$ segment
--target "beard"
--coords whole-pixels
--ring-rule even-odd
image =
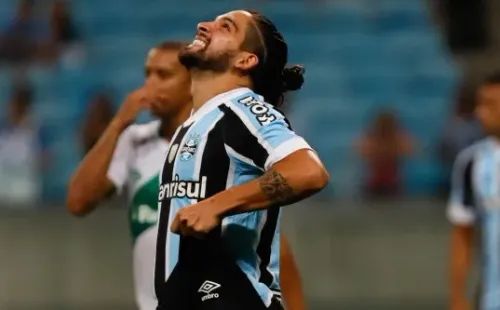
[[[206,53],[206,49],[199,51],[195,50],[191,50],[189,47],[185,47],[179,52],[178,56],[179,62],[189,70],[194,69],[201,71],[211,71],[216,73],[220,73],[228,71],[230,67],[231,54],[227,53],[213,54]]]

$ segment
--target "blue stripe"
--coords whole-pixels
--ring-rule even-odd
[[[285,142],[292,139],[296,137],[296,134],[287,127],[288,126],[284,119],[281,119],[270,124],[266,126],[260,128],[259,133],[271,146],[273,149],[276,148]]]
[[[488,206],[484,211],[483,232],[484,257],[485,265],[483,271],[483,276],[485,280],[482,303],[483,310],[496,310],[500,308],[500,215],[500,210],[495,207]],[[478,179],[478,189],[481,193],[483,198],[490,199],[498,196],[498,179],[496,175],[495,154],[496,147],[491,145],[486,145],[480,154],[482,155],[480,175]]]
[[[290,130],[284,116],[271,105],[261,101],[258,95],[252,93],[248,93],[234,99],[231,108],[239,115],[244,115],[251,125],[249,129],[261,139],[265,140],[273,149],[279,146],[285,142],[297,136],[292,130]],[[248,104],[248,102],[256,102],[253,104]]]
[[[500,287],[499,282],[500,276],[499,272],[500,254],[500,242],[499,238],[500,228],[500,215],[499,210],[495,209],[493,217],[494,225],[494,230],[492,233],[492,245],[493,247],[492,252],[494,255],[491,259],[493,269],[492,272],[493,280],[491,291],[493,294],[494,306],[497,310],[500,306],[500,300],[499,291]],[[489,197],[497,197],[498,192],[497,191],[495,172],[495,148],[493,145],[489,145],[488,152],[489,150],[488,163],[488,169],[486,170],[489,175],[488,179],[489,181]]]
[[[225,220],[224,238],[230,245],[237,263],[240,268],[247,276],[263,301],[268,300],[271,293],[270,289],[264,284],[259,282],[260,272],[259,264],[260,260],[257,255],[256,248],[260,241],[259,234],[259,230],[267,210],[240,214],[228,217]],[[237,158],[230,157],[235,167],[233,186],[243,184],[253,180],[263,174],[260,170],[236,159]]]
[[[178,175],[180,180],[187,181],[199,181],[198,179],[194,180],[195,170],[195,161],[198,156],[203,156],[202,152],[197,149],[191,158],[181,159],[182,155],[182,147],[191,139],[197,140],[197,145],[198,147],[202,139],[207,139],[208,129],[222,113],[219,109],[214,109],[191,127],[185,135],[179,145],[179,150],[174,167],[173,176]],[[179,256],[180,238],[179,236],[168,231],[169,241],[168,247],[169,263],[169,272],[171,272],[177,263]],[[171,209],[171,213],[169,219],[169,228],[179,209],[192,204],[191,199],[186,197],[184,198],[172,198]]]
[[[175,217],[177,212],[180,208],[180,203],[172,199],[170,212],[169,217],[169,222],[167,235],[168,245],[168,250],[167,254],[169,258],[168,263],[168,275],[172,272],[178,261],[179,256],[180,236],[176,234],[171,233],[170,229],[172,221]]]

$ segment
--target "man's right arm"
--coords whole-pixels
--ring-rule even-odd
[[[142,88],[130,94],[125,101],[117,114],[106,129],[94,147],[89,151],[72,176],[68,186],[67,205],[70,212],[78,216],[82,216],[92,211],[96,204],[111,193],[117,187],[122,187],[126,179],[128,156],[130,152],[131,138],[125,130],[135,119],[139,112],[149,106],[146,89]]]
[[[115,118],[107,128],[94,147],[89,151],[72,176],[68,186],[67,205],[70,212],[78,216],[83,216],[93,210],[97,203],[114,191],[116,183],[108,178],[108,171],[116,148],[120,137],[126,127],[120,120]],[[126,134],[123,138],[127,139]]]
[[[470,309],[470,303],[467,297],[466,290],[468,281],[468,274],[471,266],[473,245],[474,231],[472,226],[466,226],[454,225],[451,240],[450,266],[451,278],[450,288],[451,300],[450,299],[451,306],[451,310],[463,310]]]
[[[449,265],[450,269],[450,306],[451,310],[463,310],[470,309],[470,306],[466,292],[468,276],[471,264],[474,245],[474,235],[475,205],[473,196],[472,181],[472,157],[463,152],[457,158],[453,170],[451,195],[447,213],[447,217],[453,226],[451,236],[451,249]]]

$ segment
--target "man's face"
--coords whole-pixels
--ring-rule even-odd
[[[173,49],[171,50],[162,50],[154,48],[150,50],[145,66],[145,87],[150,89],[153,92],[155,100],[152,104],[151,110],[154,115],[160,117],[168,117],[179,110],[185,104],[190,101],[190,78],[189,73],[184,66],[181,65],[178,60],[178,51]]]
[[[499,83],[494,85],[485,85],[480,88],[478,95],[478,103],[476,109],[476,114],[486,132],[490,134],[494,134],[496,135],[500,134],[500,87]]]
[[[218,72],[226,72],[234,67],[244,69],[256,65],[256,56],[251,53],[241,50],[241,46],[245,39],[248,27],[254,27],[251,13],[244,11],[233,11],[217,17],[214,21],[199,23],[197,29],[197,34],[194,40],[191,44],[180,51],[179,56],[179,61],[188,68]]]

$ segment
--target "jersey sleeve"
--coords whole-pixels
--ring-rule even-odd
[[[132,127],[130,127],[125,131],[123,132],[119,138],[110,163],[107,174],[108,179],[114,184],[118,192],[121,192],[128,178],[129,172],[129,165],[130,159],[132,155],[133,149],[133,144]]]
[[[456,159],[453,167],[451,183],[451,189],[447,212],[447,216],[450,222],[456,225],[470,226],[475,222],[477,207],[474,198],[472,180],[473,158],[471,151],[467,150],[459,154]]]
[[[229,156],[265,171],[275,163],[295,152],[302,149],[312,149],[306,141],[292,130],[289,123],[282,113],[281,113],[272,106],[262,101],[261,98],[254,96],[247,96],[242,98],[224,106],[225,112],[224,140],[225,146]]]

